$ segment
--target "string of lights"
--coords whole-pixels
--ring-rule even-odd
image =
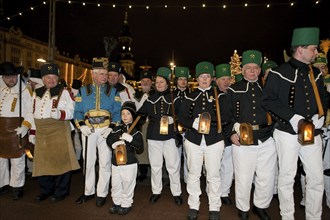
[[[181,5],[157,4],[153,5],[153,4],[148,5],[138,4],[140,5],[132,4],[125,4],[117,3],[119,4],[111,3],[98,3],[94,1],[82,1],[60,0],[55,1],[58,2],[68,4],[72,4],[81,5],[86,7],[91,6],[103,7],[122,8],[130,9],[137,8],[141,9],[148,10],[155,8],[165,8],[163,9],[172,8],[180,8],[184,10],[191,8],[220,8],[224,9],[228,8],[251,7],[264,7],[269,8],[273,7],[282,6],[293,7],[301,5],[319,5],[321,2],[321,0],[315,0],[299,2],[286,2],[262,3],[246,3],[242,2],[242,4],[203,4]],[[0,20],[0,22],[14,19],[15,17],[22,16],[28,12],[34,11],[36,9],[48,4],[50,1],[44,1],[40,4],[35,6],[30,7],[24,11],[16,13],[17,14],[12,15]]]

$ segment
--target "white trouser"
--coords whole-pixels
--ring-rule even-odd
[[[163,157],[165,160],[165,165],[169,175],[171,192],[173,196],[180,196],[181,194],[180,170],[181,164],[181,157],[180,152],[175,143],[175,139],[171,139],[163,141],[149,140],[148,138],[148,152],[151,169],[151,178],[152,194],[161,194],[162,190],[162,177]]]
[[[94,133],[88,136],[87,157],[87,161],[85,183],[85,195],[91,195],[95,193],[95,180],[96,182],[95,165],[98,153],[99,172],[97,187],[97,196],[102,197],[106,197],[108,193],[109,189],[109,184],[111,172],[111,151],[107,145],[105,139],[101,136],[101,132],[107,127],[103,128],[96,128]],[[84,135],[82,135],[83,149],[83,157],[85,161],[85,156],[86,140]]]
[[[264,142],[258,141],[258,145],[244,145],[238,146],[233,144],[233,157],[235,180],[235,199],[237,208],[242,211],[249,211],[250,207],[250,198],[253,179],[255,186],[253,198],[253,204],[259,208],[268,208],[272,199],[275,180],[275,174],[276,162],[277,160],[274,139],[270,137],[269,139]]]
[[[201,196],[200,179],[203,165],[203,161],[205,164],[206,173],[207,173],[206,177],[208,188],[207,190],[208,194],[209,207],[209,211],[220,211],[221,203],[220,197],[221,193],[221,187],[220,168],[221,160],[224,148],[224,141],[221,141],[212,145],[207,146],[203,135],[200,146],[193,143],[185,139],[185,145],[187,156],[188,169],[189,169],[187,185],[187,191],[189,195],[188,200],[188,204],[190,209],[194,209],[199,210],[200,204],[200,194]]]
[[[303,146],[297,141],[298,135],[294,135],[275,129],[274,133],[274,137],[278,154],[279,164],[278,193],[280,204],[280,212],[282,219],[294,219],[294,204],[293,191],[294,179],[296,174],[298,157],[299,156],[304,168],[305,174],[306,172],[305,215],[307,220],[312,219],[321,219],[322,211],[322,201],[324,188],[322,158],[322,141],[320,135],[316,136],[314,139],[314,144]]]
[[[113,202],[115,205],[119,205],[126,208],[131,207],[133,203],[134,190],[136,185],[137,169],[137,163],[132,164],[117,166],[112,165],[112,179],[111,183],[112,185],[111,190],[111,194]]]
[[[233,166],[232,151],[232,146],[225,146],[221,162],[220,174],[221,180],[221,197],[228,197],[228,196],[230,193],[230,189],[232,184],[234,172]]]
[[[326,149],[325,149],[323,161],[323,166],[324,170],[329,169],[330,169],[330,140],[326,141],[328,142],[325,142],[327,145]],[[324,183],[326,198],[326,203],[329,208],[330,208],[330,177],[324,175]]]
[[[17,158],[9,158],[11,159],[5,158],[0,158],[0,187],[7,186],[5,185],[9,185],[12,187],[23,187],[25,182],[25,155],[24,153],[21,157]],[[9,160],[10,162],[10,174],[9,171]]]
[[[278,169],[279,171],[278,162],[278,157],[276,160],[275,176],[274,185],[273,194],[278,194],[278,171],[279,173]],[[277,158],[277,155],[276,156]]]

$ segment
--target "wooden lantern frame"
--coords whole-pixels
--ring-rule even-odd
[[[312,121],[307,119],[303,119],[299,121],[298,126],[298,142],[302,145],[307,145],[314,144],[315,131],[315,127]]]
[[[127,156],[126,145],[124,144],[120,144],[122,145],[118,145],[115,149],[115,156],[117,165],[126,165],[127,161]]]
[[[208,112],[203,112],[199,117],[199,119],[198,132],[202,134],[208,134],[210,133],[211,117],[210,113]]]
[[[243,145],[252,145],[254,141],[253,140],[253,130],[251,124],[247,123],[241,123],[240,126],[239,131],[240,129],[240,144]]]

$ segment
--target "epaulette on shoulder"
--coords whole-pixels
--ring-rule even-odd
[[[30,86],[26,86],[27,91],[29,92],[30,96],[32,96],[33,92],[31,87]]]

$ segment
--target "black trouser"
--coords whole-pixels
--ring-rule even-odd
[[[140,176],[146,177],[148,172],[148,167],[151,165],[145,164],[140,164],[139,167]]]
[[[38,180],[40,188],[40,193],[46,195],[52,195],[52,194],[56,196],[64,196],[69,194],[71,175],[71,171],[68,172],[60,175],[52,176],[42,176],[38,177]]]

